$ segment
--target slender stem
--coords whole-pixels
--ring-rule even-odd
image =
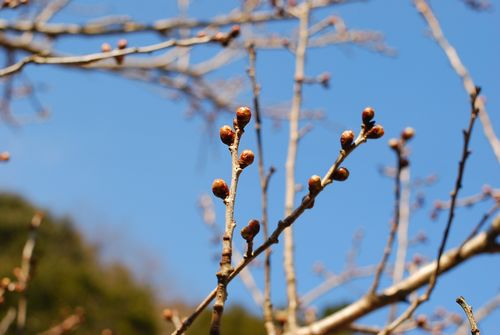
[[[465,313],[470,324],[471,331],[471,335],[480,335],[480,331],[477,326],[477,324],[472,311],[472,306],[468,305],[464,297],[461,296],[456,299],[457,303],[461,306]]]
[[[469,95],[475,94],[476,86],[466,67],[463,64],[455,48],[447,40],[442,31],[438,20],[425,0],[414,0],[416,8],[426,21],[433,36],[436,41],[445,53],[453,69],[462,80],[464,88]],[[484,100],[478,99],[476,107],[479,109],[479,118],[482,124],[484,134],[488,141],[498,162],[500,162],[500,142],[495,133],[485,107]]]
[[[469,147],[470,140],[474,124],[478,114],[479,110],[476,104],[480,89],[477,87],[475,93],[471,95],[471,110],[469,122],[467,130],[463,130],[463,136],[464,142],[456,179],[454,188],[451,193],[449,214],[446,226],[442,236],[441,243],[439,247],[436,265],[435,269],[429,281],[429,285],[423,295],[414,300],[408,308],[395,320],[383,329],[378,335],[387,335],[392,333],[398,326],[411,317],[415,310],[423,303],[429,299],[436,285],[438,276],[439,276],[441,263],[441,258],[445,249],[450,230],[454,219],[456,203],[459,191],[462,187],[462,182],[464,175],[466,161],[470,154]]]
[[[397,234],[398,244],[393,274],[393,283],[395,284],[403,280],[406,261],[406,257],[408,246],[408,234],[410,210],[410,171],[409,166],[401,171],[400,180],[401,178],[401,196],[399,208],[399,222]],[[397,311],[397,305],[395,304],[391,306],[389,314],[389,321],[393,321],[395,319]]]
[[[400,151],[398,151],[398,163],[395,178],[395,183],[394,190],[395,194],[394,207],[394,217],[392,221],[388,239],[385,246],[383,255],[382,259],[379,264],[376,271],[373,282],[368,294],[373,295],[375,294],[380,283],[380,280],[392,250],[393,243],[397,232],[400,220],[401,187],[401,175],[403,168],[402,161],[402,157]]]
[[[270,175],[267,177],[264,169],[264,157],[262,135],[262,127],[259,97],[260,93],[260,89],[257,83],[256,76],[256,53],[254,48],[251,44],[248,48],[250,67],[249,65],[248,74],[251,80],[253,95],[253,100],[255,115],[255,127],[257,143],[258,163],[258,168],[261,190],[261,222],[263,229],[263,237],[265,241],[269,235],[268,216],[268,188]],[[265,250],[264,269],[264,297],[263,310],[265,327],[268,335],[275,335],[276,331],[274,323],[273,312],[273,308],[271,300],[271,247]],[[271,169],[270,174],[275,170]]]
[[[308,29],[310,4],[307,0],[301,6],[298,11],[299,21],[299,37],[296,51],[295,66],[295,72],[294,95],[293,94],[289,123],[290,128],[287,160],[285,165],[286,169],[285,192],[285,216],[291,215],[294,205],[296,184],[295,177],[295,167],[299,137],[299,119],[302,100],[302,93],[304,77],[305,59],[309,33]],[[299,303],[297,294],[296,279],[294,260],[294,240],[292,227],[288,227],[284,233],[284,266],[286,281],[288,304],[287,320],[289,330],[293,333],[297,327],[297,312]]]
[[[232,264],[232,242],[234,230],[236,226],[234,218],[234,208],[237,191],[238,180],[242,170],[239,163],[238,154],[239,143],[244,130],[235,123],[235,127],[236,135],[233,143],[228,147],[231,155],[232,169],[231,182],[229,195],[224,201],[226,206],[225,225],[225,231],[223,235],[222,251],[221,255],[220,268],[217,274],[218,283],[216,295],[216,300],[214,304],[210,329],[210,335],[216,335],[220,334],[220,330],[221,320],[227,295],[227,290],[228,278],[233,271]]]

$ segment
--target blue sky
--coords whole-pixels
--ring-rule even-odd
[[[15,128],[2,123],[0,134],[1,149],[11,152],[12,161],[0,167],[0,184],[3,191],[16,192],[59,215],[70,216],[91,239],[100,245],[108,258],[122,260],[133,266],[139,276],[154,283],[163,296],[197,303],[215,286],[217,263],[212,259],[221,249],[210,244],[211,233],[202,223],[196,203],[201,194],[209,193],[212,179],[230,177],[230,161],[226,149],[216,137],[219,126],[230,122],[230,116],[221,114],[214,129],[207,130],[202,119],[185,117],[186,105],[167,99],[160,89],[96,72],[86,72],[46,66],[29,66],[24,70],[33,82],[48,87],[39,94],[42,101],[52,111],[49,119]],[[434,258],[447,215],[435,222],[428,219],[433,200],[447,198],[453,186],[462,144],[461,129],[467,125],[469,110],[468,98],[443,53],[426,32],[426,26],[409,1],[390,0],[345,5],[318,12],[313,21],[332,14],[340,15],[350,28],[383,31],[388,44],[397,50],[397,57],[388,57],[349,45],[313,50],[307,55],[306,73],[312,76],[327,71],[331,73],[331,89],[308,85],[304,91],[304,108],[323,110],[328,120],[314,123],[314,129],[300,143],[297,165],[297,182],[306,182],[311,174],[323,175],[337,155],[340,130],[347,129],[359,130],[361,109],[370,104],[377,110],[376,119],[386,128],[386,138],[363,145],[345,163],[351,172],[348,182],[331,185],[317,200],[314,210],[307,212],[296,224],[298,285],[300,292],[306,292],[321,280],[311,272],[313,264],[319,260],[333,272],[341,271],[355,230],[362,228],[366,235],[358,261],[362,266],[379,262],[392,213],[393,183],[377,173],[380,166],[394,164],[394,156],[385,143],[407,126],[415,127],[417,135],[411,143],[411,173],[414,178],[437,174],[439,178],[436,184],[425,189],[426,207],[412,215],[410,236],[425,230],[429,238],[428,245],[410,248],[409,254],[420,253]],[[497,37],[500,32],[498,9],[482,13],[469,10],[459,0],[432,3],[446,35],[456,48],[477,84],[482,86],[493,125],[500,133],[500,87]],[[475,306],[480,306],[499,291],[500,263],[497,256],[478,258],[442,278],[431,301],[421,310],[430,312],[440,305],[458,312],[454,299],[462,294]],[[263,51],[258,53],[257,75],[262,87],[262,104],[267,107],[286,102],[291,98],[294,58],[287,51]],[[276,223],[283,215],[284,166],[288,133],[285,123],[277,129],[269,119],[264,119],[265,162],[278,168],[270,183],[270,223]],[[462,196],[478,193],[485,183],[498,188],[500,179],[498,166],[477,122],[471,142],[472,154],[467,167]],[[102,14],[128,14],[140,21],[150,21],[176,15],[175,1],[150,1],[146,7],[131,1],[109,1]],[[257,165],[247,168],[241,178],[236,208],[236,221],[242,223],[260,215]],[[492,203],[486,203],[467,209],[459,209],[448,246],[459,244]],[[369,282],[361,280],[330,293],[318,302],[319,308],[333,302],[348,301],[360,296]],[[273,248],[273,296],[278,306],[285,303],[281,249]],[[190,15],[201,18],[226,13],[231,7],[232,1],[219,1],[217,6],[194,0]],[[61,40],[60,48],[66,52],[81,53],[97,50],[104,39]],[[247,60],[243,58],[211,75],[211,79],[239,76],[246,81]],[[230,301],[253,307],[250,296],[238,280],[230,286]],[[76,3],[56,18],[56,22],[85,21]],[[255,136],[251,124],[242,142],[242,148],[256,149]],[[151,38],[138,34],[129,39],[132,46],[151,43]],[[14,104],[14,114],[30,114],[25,101]],[[483,323],[485,333],[493,332],[495,315]],[[240,104],[252,104],[248,89],[238,98]],[[366,318],[366,323],[376,323],[386,319],[384,313]],[[223,223],[223,205],[215,200],[218,222]],[[293,24],[269,26],[280,31],[293,31]],[[262,287],[262,270],[253,268],[258,283]],[[488,267],[488,276],[476,276]],[[120,37],[107,37],[110,42]]]

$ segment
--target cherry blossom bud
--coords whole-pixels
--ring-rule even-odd
[[[321,189],[321,177],[317,175],[314,175],[310,177],[309,182],[308,180],[309,192],[312,194],[317,194]]]
[[[215,179],[212,185],[212,191],[215,196],[224,199],[229,195],[229,189],[226,183],[223,179]]]
[[[333,174],[333,179],[337,181],[344,181],[348,179],[349,175],[349,171],[344,167],[339,167]]]
[[[375,112],[373,108],[371,107],[367,107],[363,110],[362,115],[362,120],[364,124],[367,124],[372,121],[375,115]]]
[[[384,134],[384,128],[380,125],[375,125],[368,131],[367,136],[367,138],[372,139],[376,139],[381,138]]]
[[[244,107],[239,107],[236,112],[236,117],[237,125],[242,129],[248,124],[250,120],[252,115],[251,111],[249,107],[243,106]]]
[[[346,150],[350,149],[354,140],[355,135],[353,131],[351,130],[345,130],[341,135],[340,140],[342,149]]]
[[[223,143],[229,146],[230,145],[234,142],[235,134],[231,127],[229,125],[225,125],[220,128],[220,138]]]
[[[240,154],[239,164],[241,168],[244,168],[252,164],[254,160],[254,153],[250,150],[245,150]]]

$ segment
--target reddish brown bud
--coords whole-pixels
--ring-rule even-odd
[[[415,130],[414,129],[410,127],[406,127],[402,132],[401,134],[401,138],[406,141],[407,141],[413,138],[415,134]]]
[[[394,138],[391,138],[388,142],[389,147],[394,150],[399,150],[400,143],[398,139]]]
[[[321,177],[317,175],[314,175],[310,177],[309,182],[308,180],[309,192],[312,194],[317,194],[321,189]]]
[[[104,52],[110,52],[112,49],[111,45],[108,43],[103,43],[101,46],[101,51]]]
[[[333,179],[337,181],[344,181],[348,179],[349,175],[349,171],[344,167],[339,167],[333,174]]]
[[[241,168],[244,168],[252,164],[254,160],[254,153],[250,150],[245,150],[240,154],[239,164]]]
[[[427,324],[427,319],[426,315],[421,314],[417,316],[415,322],[416,320],[417,327],[419,327],[421,328],[426,326]]]
[[[125,39],[120,39],[117,44],[118,49],[125,49],[127,47],[128,43],[129,42]]]
[[[372,139],[376,139],[381,138],[384,134],[384,128],[380,125],[375,125],[368,131],[367,136],[367,138]]]
[[[241,29],[239,25],[234,25],[231,27],[231,31],[229,32],[229,36],[230,38],[234,38],[238,37],[241,31]]]
[[[128,44],[128,41],[125,39],[120,39],[118,42],[117,46],[119,50],[122,50],[126,48]],[[115,59],[118,65],[120,65],[123,63],[125,56],[126,55],[118,55],[120,56],[116,56]]]
[[[6,162],[10,160],[10,156],[9,152],[3,152],[1,153],[0,154],[0,162]]]
[[[362,120],[364,124],[367,124],[372,121],[375,115],[375,112],[373,108],[371,107],[367,107],[363,110],[362,115]]]
[[[162,315],[165,320],[170,321],[171,321],[174,315],[174,312],[170,309],[167,308],[162,311]]]
[[[244,107],[239,107],[236,112],[236,117],[237,125],[242,129],[248,124],[251,118],[252,113],[249,107],[243,106]]]
[[[351,147],[354,140],[355,135],[353,131],[351,130],[346,130],[341,134],[340,141],[342,149],[347,150],[349,150]]]
[[[212,191],[215,196],[224,199],[229,195],[229,189],[226,183],[223,179],[215,179],[212,185]]]
[[[251,242],[258,233],[259,233],[260,229],[260,225],[259,221],[254,219],[249,221],[248,225],[241,229],[241,235],[247,242]]]
[[[234,142],[235,134],[231,127],[229,125],[225,125],[220,128],[220,138],[223,143],[227,145],[231,145]]]

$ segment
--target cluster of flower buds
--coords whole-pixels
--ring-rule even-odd
[[[126,49],[128,45],[128,41],[125,39],[120,39],[117,44],[117,49],[120,50]],[[103,43],[101,46],[101,51],[104,52],[110,52],[113,50],[110,44],[108,43]],[[126,55],[119,55],[114,57],[117,64],[119,65],[123,64],[124,59]]]
[[[406,152],[405,147],[406,142],[412,139],[415,135],[415,130],[410,127],[406,127],[401,133],[399,138],[391,138],[388,142],[389,147],[397,153],[399,158],[399,163],[401,167],[408,167],[409,163]]]
[[[234,25],[228,33],[224,33],[220,32],[216,33],[214,37],[213,36],[213,41],[218,42],[224,47],[228,46],[231,41],[239,36],[241,29],[239,25]]]
[[[244,239],[248,242],[252,242],[255,236],[259,233],[260,229],[260,224],[258,220],[253,219],[248,222],[247,226],[243,227],[241,231],[241,235],[243,239]]]
[[[369,139],[376,139],[381,138],[384,134],[384,129],[381,125],[375,124],[374,118],[375,114],[375,110],[371,107],[367,107],[363,110],[362,115],[362,119],[364,132],[366,133],[366,137]]]

